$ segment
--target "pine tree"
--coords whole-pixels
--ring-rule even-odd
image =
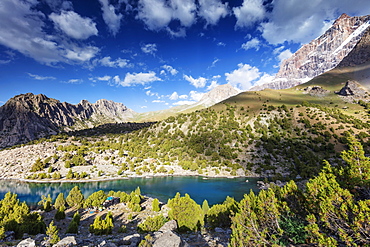
[[[205,216],[208,212],[210,208],[207,200],[205,199],[202,204],[202,209]]]
[[[152,210],[155,212],[159,212],[160,211],[159,200],[156,198],[155,198],[152,203]]]
[[[56,226],[54,225],[54,221],[51,221],[51,222],[47,228],[46,233],[48,237],[46,238],[45,239],[45,240],[49,240],[50,244],[53,244],[51,245],[58,243],[60,240],[60,238],[58,234],[58,230]]]
[[[168,201],[168,206],[170,210],[168,214],[169,218],[177,221],[178,226],[179,230],[184,231],[190,230],[195,231],[199,229],[200,227],[204,225],[204,215],[202,210],[200,206],[186,193],[184,197],[180,197],[180,193],[177,193],[174,198]]]
[[[64,195],[64,193],[59,193],[55,201],[54,206],[57,210],[58,209],[63,206],[64,208],[66,205],[66,201]]]
[[[84,201],[84,197],[80,190],[78,186],[75,186],[69,193],[66,199],[67,204],[71,207],[78,209],[82,207]]]

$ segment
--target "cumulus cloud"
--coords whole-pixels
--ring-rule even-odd
[[[167,30],[171,36],[180,37],[184,36],[185,30],[181,28],[177,30],[173,30],[169,27],[169,23],[173,20],[179,20],[180,24],[184,27],[188,27],[192,25],[195,21],[196,15],[196,10],[197,6],[195,5],[194,0],[170,0],[168,3],[164,0],[140,0],[138,4],[138,11],[137,18],[143,21],[148,29],[155,31],[163,30]]]
[[[165,101],[161,100],[153,100],[152,103],[165,103]]]
[[[141,49],[144,53],[149,54],[155,55],[155,54],[157,51],[157,45],[155,44],[146,44],[142,46]]]
[[[272,11],[269,17],[269,21],[261,25],[262,36],[271,44],[280,44],[286,41],[292,41],[298,43],[307,43],[321,35],[325,30],[340,14],[345,13],[352,15],[366,15],[370,13],[370,6],[368,0],[348,1],[333,0],[331,1],[322,1],[320,0],[312,2],[296,0],[287,1],[281,0],[272,1]]]
[[[250,40],[243,44],[242,45],[242,49],[247,50],[251,49],[255,49],[257,51],[259,50],[261,43],[261,42],[258,38],[254,38]]]
[[[123,16],[121,13],[116,14],[116,9],[113,5],[109,4],[109,1],[107,0],[99,0],[102,6],[101,8],[103,12],[103,17],[104,21],[108,27],[110,31],[113,35],[116,35],[118,32],[120,28],[121,22],[121,20]]]
[[[220,78],[222,77],[219,75],[215,75],[217,76],[213,76],[211,82],[211,83],[208,87],[207,85],[207,90],[209,91],[213,89],[218,86],[219,86],[218,81],[219,77]]]
[[[59,15],[55,13],[50,13],[49,17],[54,23],[57,27],[70,37],[77,39],[86,39],[93,35],[97,35],[98,31],[96,27],[96,23],[93,22],[90,18],[86,17],[82,17],[74,11],[62,11]]]
[[[211,25],[216,25],[220,19],[225,17],[228,15],[229,11],[228,7],[228,3],[222,3],[221,0],[199,0],[199,10],[198,15],[203,18],[206,22],[206,26]]]
[[[29,73],[28,74],[29,76],[37,80],[55,80],[56,78],[52,76],[42,76]]]
[[[116,85],[120,85],[124,87],[127,87],[135,85],[143,85],[156,81],[161,81],[161,79],[157,77],[155,72],[151,72],[145,73],[142,72],[138,73],[132,73],[134,74],[128,73],[126,74],[124,79],[122,81],[118,75],[117,75],[113,77],[113,81],[114,81]]]
[[[266,73],[262,73],[264,74],[256,81],[255,80],[254,86],[259,85],[260,85],[272,82],[272,81],[275,77],[275,75],[271,75]]]
[[[119,58],[115,60],[111,60],[111,58],[112,57],[108,56],[96,61],[103,66],[108,67],[116,68],[118,67],[120,68],[131,67],[131,63],[130,65],[129,60],[125,59]]]
[[[280,62],[281,62],[286,59],[290,58],[293,54],[290,50],[291,49],[285,49],[287,50],[283,50],[277,57]]]
[[[175,75],[179,72],[171,66],[169,65],[163,65],[162,68],[163,68],[172,75]]]
[[[204,95],[205,94],[200,92],[194,91],[190,91],[189,95],[190,99],[191,99],[195,101],[199,101]]]
[[[44,21],[46,18],[44,14],[39,11],[35,10],[36,1],[1,0],[0,17],[0,44],[17,51],[26,56],[30,57],[43,64],[52,65],[60,62],[72,64],[87,62],[99,52],[99,48],[92,46],[75,43],[61,38],[56,35],[47,34]]]
[[[266,13],[265,9],[263,5],[263,0],[244,0],[242,6],[236,7],[233,8],[233,12],[237,20],[235,28],[239,28],[250,27],[257,22],[262,21],[265,17]]]
[[[197,88],[204,88],[207,82],[207,79],[203,77],[199,77],[196,79],[191,76],[185,75],[182,77],[189,82],[190,82],[190,84]]]
[[[261,74],[261,73],[258,68],[250,66],[249,64],[243,64],[241,63],[237,65],[239,68],[229,73],[225,73],[226,79],[232,86],[244,91],[249,89],[253,84],[253,82],[260,78]]]

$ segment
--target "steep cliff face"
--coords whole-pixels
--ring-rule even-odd
[[[284,60],[281,65],[278,73],[272,82],[252,88],[251,90],[261,90],[266,88],[279,89],[289,88],[303,83],[323,73],[336,67],[353,49],[370,27],[370,15],[359,17],[350,17],[343,13],[324,34],[309,43],[304,45],[288,59]]]
[[[74,105],[64,102],[62,103],[57,100],[49,98],[42,94],[36,95],[30,93],[14,96],[0,108],[0,147],[4,147],[22,143],[52,134],[56,134],[62,130],[87,128],[105,123],[129,121],[135,113],[122,104],[106,100],[100,100],[93,104],[85,100],[76,105]]]

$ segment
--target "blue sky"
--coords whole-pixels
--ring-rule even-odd
[[[291,55],[302,45],[319,36],[344,12],[352,16],[370,14],[370,2],[366,0],[314,0],[310,1],[292,0],[237,0],[231,1],[209,0],[22,0],[0,0],[0,105],[4,104],[8,99],[18,94],[30,92],[37,94],[42,93],[49,97],[75,104],[85,99],[93,103],[102,98],[119,102],[138,112],[158,110],[198,101],[207,92],[216,86],[228,83],[241,90],[247,90],[253,85],[269,81],[278,70],[280,62]]]

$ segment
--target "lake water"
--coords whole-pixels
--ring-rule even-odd
[[[256,192],[260,191],[256,185],[259,178],[206,178],[195,176],[175,176],[173,177],[134,178],[118,180],[80,183],[29,183],[10,180],[0,180],[0,198],[1,200],[8,191],[18,194],[19,201],[24,201],[30,204],[34,204],[41,200],[41,195],[47,196],[49,193],[54,200],[59,193],[63,192],[67,196],[69,192],[74,186],[78,185],[85,197],[85,198],[94,192],[100,190],[107,192],[111,190],[115,191],[119,191],[131,192],[140,186],[141,194],[160,199],[159,200],[166,203],[169,198],[173,198],[178,191],[183,195],[187,192],[198,204],[202,204],[203,200],[207,199],[210,205],[223,202],[227,196],[233,197],[238,201],[242,199],[245,193],[249,193],[251,189]]]

